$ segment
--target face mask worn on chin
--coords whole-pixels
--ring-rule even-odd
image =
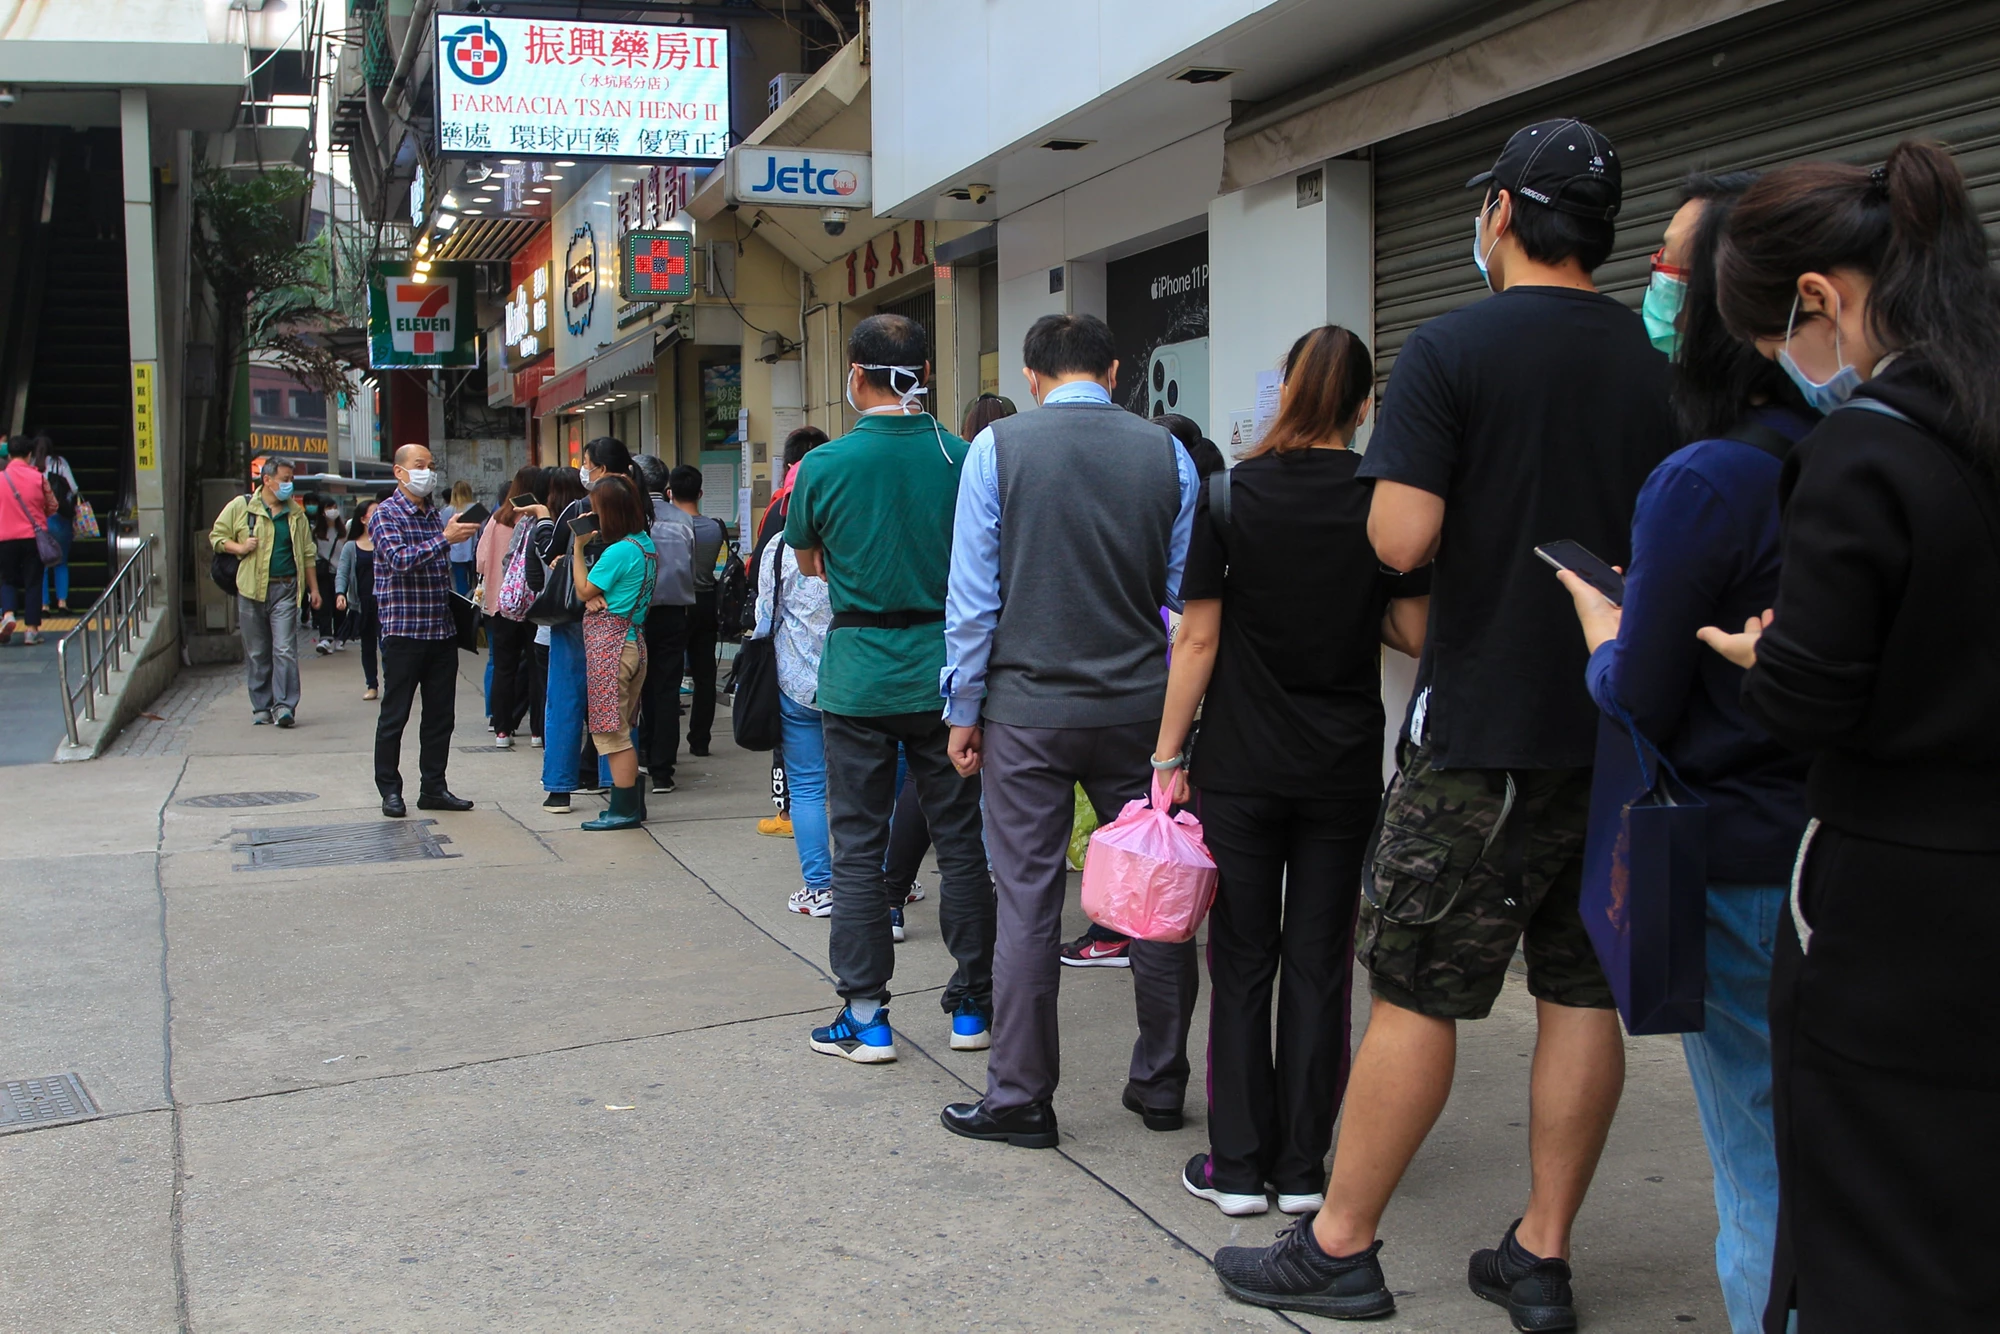
[[[1679,340],[1677,322],[1685,301],[1687,285],[1685,280],[1663,269],[1656,269],[1652,274],[1641,308],[1642,319],[1652,345],[1670,358],[1676,356]]]
[[[431,469],[412,469],[406,469],[406,484],[409,490],[420,498],[430,496],[436,484],[436,472]]]
[[[1481,247],[1481,231],[1484,219],[1491,205],[1476,214],[1472,251],[1475,264],[1482,277],[1486,281],[1489,291],[1493,290],[1491,276],[1489,270],[1489,260],[1492,249],[1497,245],[1497,238],[1493,245]]]
[[[1839,324],[1840,308],[1838,295],[1833,316],[1835,333],[1835,356],[1841,363],[1839,369],[1824,382],[1813,382],[1791,357],[1789,347],[1800,306],[1800,299],[1797,295],[1788,322],[1785,345],[1780,349],[1777,359],[1781,368],[1800,391],[1809,407],[1824,416],[1848,401],[1864,381],[1858,369],[1845,363],[1842,357]]]

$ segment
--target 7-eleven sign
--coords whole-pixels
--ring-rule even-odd
[[[370,366],[377,368],[410,367],[470,367],[478,364],[471,275],[462,265],[437,264],[428,273],[418,273],[410,263],[380,262],[369,290]]]

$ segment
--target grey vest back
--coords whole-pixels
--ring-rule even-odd
[[[1157,720],[1163,706],[1167,671],[1164,605],[1172,530],[1180,505],[1176,440],[1164,429],[1113,405],[1064,404],[1003,419],[993,424],[1001,503],[1001,608],[990,657],[984,715],[995,721],[1022,727],[1085,728]]]

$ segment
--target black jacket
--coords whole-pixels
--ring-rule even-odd
[[[1921,366],[1905,360],[1894,364],[1859,391],[1906,414],[1916,425],[1859,406],[1837,410],[1803,440],[1788,459],[1782,483],[1783,561],[1775,621],[1763,637],[1743,690],[1746,709],[1781,742],[1814,755],[1807,791],[1811,814],[1849,833],[1899,843],[1959,851],[2000,851],[2000,485],[1945,428],[1946,402],[1941,386]]]

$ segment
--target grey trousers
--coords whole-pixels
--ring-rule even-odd
[[[269,582],[267,600],[260,602],[238,594],[239,627],[246,654],[246,683],[253,713],[268,711],[276,707],[296,710],[300,697],[300,680],[297,657],[299,613],[297,580],[276,578]]]
[[[986,1105],[995,1111],[1051,1100],[1060,1076],[1057,999],[1060,976],[1061,917],[1066,887],[1066,851],[1074,822],[1074,786],[1080,783],[1102,821],[1114,819],[1126,802],[1146,796],[1150,779],[1149,757],[1159,730],[1154,722],[1085,729],[1022,728],[988,721],[984,730],[983,755],[987,836],[996,882],[998,912],[994,956],[994,1008]],[[1130,954],[1139,1032],[1131,1062],[1127,1088],[1150,1109],[1181,1109],[1190,1072],[1185,1046],[1200,981],[1195,946],[1133,940]]]
[[[903,901],[899,892],[893,903],[882,871],[895,804],[898,745],[903,746],[924,818],[931,831],[940,871],[938,916],[941,936],[958,965],[940,1000],[947,1014],[968,999],[986,1013],[991,1009],[995,898],[981,835],[980,780],[960,778],[947,757],[948,727],[936,712],[869,717],[822,713],[826,768],[826,797],[833,856],[829,959],[841,997],[888,1000],[896,960],[889,911]]]

